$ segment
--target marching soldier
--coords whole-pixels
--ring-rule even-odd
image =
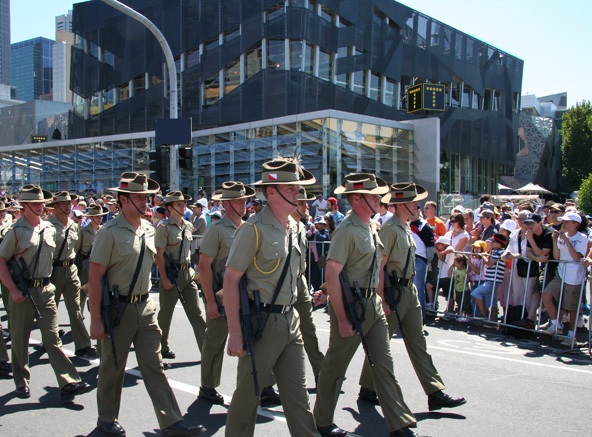
[[[417,220],[419,216],[419,200],[426,198],[428,194],[425,188],[414,183],[403,182],[390,185],[390,191],[382,199],[383,203],[398,205],[395,214],[380,228],[379,235],[384,247],[383,255],[380,267],[380,281],[378,291],[379,295],[383,296],[382,307],[387,319],[389,339],[400,325],[406,348],[416,373],[428,398],[429,411],[460,406],[467,402],[464,398],[455,399],[443,392],[445,386],[427,350],[426,340],[423,331],[422,311],[416,287],[412,284],[415,271],[415,245],[407,220]],[[380,401],[376,394],[370,367],[366,359],[360,379],[360,390],[359,399],[378,405]],[[385,266],[392,286],[392,297],[396,302],[392,303],[385,287],[384,272]],[[393,277],[392,271],[396,272],[396,277]],[[396,312],[392,305],[396,305]]]
[[[229,253],[236,229],[242,224],[242,217],[246,211],[246,199],[254,195],[256,191],[240,182],[229,181],[223,183],[221,194],[212,197],[222,201],[226,214],[222,219],[211,224],[205,232],[202,242],[198,267],[202,289],[206,303],[206,330],[201,359],[201,385],[198,397],[214,404],[224,404],[224,399],[216,390],[220,383],[224,350],[228,333],[228,327],[226,321],[220,312],[217,300],[214,293],[223,287],[221,282],[225,269],[225,263]]]
[[[68,312],[75,348],[75,355],[80,356],[96,356],[96,350],[91,345],[90,337],[83,321],[81,309],[80,289],[81,285],[78,277],[77,268],[74,263],[75,257],[75,245],[78,238],[78,225],[69,218],[72,207],[72,199],[79,196],[69,194],[66,190],[54,194],[53,200],[46,205],[50,207],[54,207],[55,215],[48,220],[55,227],[56,245],[56,251],[54,259],[54,266],[51,281],[56,288],[55,295],[56,306],[58,306],[62,295]]]
[[[202,434],[206,430],[202,426],[190,427],[184,423],[176,399],[164,373],[160,349],[161,333],[157,323],[155,302],[150,298],[151,278],[151,269],[156,252],[154,241],[154,229],[150,223],[142,219],[146,210],[146,194],[155,193],[159,190],[159,184],[140,173],[127,172],[122,174],[119,186],[112,189],[118,192],[118,201],[121,212],[102,228],[95,240],[91,254],[89,274],[89,295],[92,337],[101,340],[101,358],[98,376],[97,395],[99,416],[97,426],[99,430],[112,435],[125,435],[125,431],[118,421],[121,394],[128,355],[133,342],[142,377],[152,401],[163,436],[182,436]],[[119,294],[113,297],[121,304],[121,313],[113,328],[113,337],[110,342],[105,333],[105,324],[101,317],[102,280],[104,276],[111,292],[118,288]],[[119,360],[117,369],[113,360],[116,353]]]
[[[278,159],[263,163],[262,179],[253,185],[260,186],[269,205],[259,213],[249,218],[236,232],[229,255],[224,280],[224,297],[229,329],[228,350],[229,355],[239,357],[237,383],[228,412],[226,427],[226,436],[254,436],[258,400],[254,389],[254,376],[265,383],[270,381],[273,373],[281,393],[285,393],[282,403],[291,435],[302,437],[309,436],[318,436],[307,393],[303,343],[299,328],[299,318],[292,308],[297,300],[297,283],[300,266],[301,249],[297,239],[297,226],[291,215],[297,205],[299,185],[312,185],[316,180],[311,173],[300,168],[296,162]],[[243,335],[239,317],[240,300],[247,296],[238,293],[246,293],[251,302],[250,307],[261,312],[262,325],[250,358],[246,355],[245,340],[249,349],[253,339]],[[246,276],[246,289],[238,290],[242,275]],[[248,321],[254,328],[256,318],[251,317]],[[260,302],[258,309],[254,307],[257,300],[257,290]],[[247,321],[246,310],[242,307],[243,318]]]
[[[31,395],[29,385],[30,376],[28,347],[31,329],[38,309],[37,322],[42,334],[45,348],[59,384],[62,401],[70,401],[74,396],[90,391],[90,386],[82,381],[76,370],[61,348],[62,345],[58,335],[57,309],[55,299],[55,287],[50,281],[54,252],[56,248],[55,237],[56,229],[51,223],[41,220],[44,204],[52,199],[52,194],[35,185],[25,185],[22,189],[19,201],[24,207],[23,216],[15,222],[10,231],[6,233],[0,246],[0,280],[10,290],[11,324],[11,345],[13,365],[13,376],[16,387],[16,397],[28,399]],[[19,276],[23,285],[17,286],[8,270],[7,263],[13,259],[24,273]],[[26,298],[24,294],[27,290],[21,289],[25,284],[31,297]]]
[[[321,366],[324,355],[320,350],[313,317],[312,312],[313,307],[308,285],[306,278],[306,263],[308,243],[306,235],[306,207],[307,201],[313,201],[317,197],[305,191],[304,187],[300,187],[296,211],[292,214],[292,218],[298,222],[298,239],[301,251],[300,272],[298,276],[298,296],[296,304],[294,306],[300,317],[300,332],[301,330],[305,350],[313,370],[314,378],[317,383],[320,372]]]
[[[376,214],[380,200],[379,196],[390,191],[385,181],[372,174],[361,173],[347,175],[342,185],[335,190],[335,194],[344,194],[352,208],[350,215],[342,221],[333,233],[327,259],[326,278],[331,326],[329,347],[324,358],[318,383],[314,414],[322,436],[348,436],[347,432],[336,426],[333,421],[336,405],[347,368],[361,341],[361,335],[365,334],[366,342],[374,363],[372,373],[386,422],[391,436],[417,436],[409,427],[416,425],[416,419],[403,400],[401,390],[395,378],[389,342],[387,322],[379,299],[376,295],[383,246],[378,236],[375,223],[370,218]],[[353,288],[354,283],[359,284],[366,309],[365,317],[362,322],[360,335],[355,335],[354,327],[347,314],[349,307],[342,295],[342,289],[339,277],[343,270],[350,284],[344,284]],[[355,305],[357,312],[363,306],[357,301]]]
[[[197,286],[193,280],[195,273],[190,263],[192,235],[193,225],[188,221],[183,219],[186,201],[191,201],[191,197],[178,191],[174,191],[167,194],[163,206],[167,209],[169,216],[161,225],[156,228],[156,262],[160,273],[159,294],[160,310],[158,314],[158,323],[162,332],[161,345],[161,353],[163,358],[174,359],[176,354],[169,348],[168,340],[172,317],[176,303],[181,299],[183,307],[192,326],[200,352],[202,349],[206,326],[198,302],[198,291]],[[173,282],[177,282],[176,287]]]
[[[88,271],[90,263],[90,255],[95,237],[102,225],[103,218],[108,212],[106,208],[97,204],[93,204],[87,208],[87,212],[82,216],[89,219],[89,224],[79,228],[78,235],[75,246],[76,260],[76,265],[78,270],[78,274],[82,287],[88,283]],[[88,290],[86,286],[86,292],[81,291],[81,311],[83,314],[88,295]]]
[[[7,377],[5,376],[10,376],[11,367],[4,337],[2,324],[0,322],[0,376]],[[0,243],[12,225],[12,220],[7,220],[7,210],[4,202],[0,198]],[[10,304],[9,306],[10,292],[3,282],[0,286],[1,290],[3,305],[6,312],[8,324],[7,327],[9,333],[10,331]]]

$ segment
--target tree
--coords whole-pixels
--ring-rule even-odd
[[[562,128],[559,130],[562,136],[563,142],[561,146],[563,163],[563,174],[572,188],[579,187],[584,179],[586,179],[592,169],[592,105],[590,101],[584,101],[576,103],[576,106],[569,109],[563,116]]]
[[[582,212],[586,214],[592,214],[592,174],[590,174],[582,183],[579,190],[579,194],[578,209]]]

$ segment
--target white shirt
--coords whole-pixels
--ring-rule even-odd
[[[320,217],[325,215],[327,211],[327,200],[325,199],[319,200],[321,199],[316,199],[313,203],[312,205],[315,209],[315,218]],[[318,210],[323,210],[321,211]]]
[[[414,232],[412,232],[412,237],[416,245],[416,248],[415,255],[423,257],[425,259],[427,259],[427,249],[425,244],[419,235]]]
[[[558,272],[562,280],[569,285],[581,285],[585,277],[586,269],[582,262],[583,258],[582,257],[578,263],[559,263]],[[586,255],[588,239],[586,235],[581,232],[577,232],[574,236],[568,237],[571,245],[574,247],[575,251],[585,256]],[[560,260],[574,261],[566,244],[560,236],[556,242],[560,252]]]
[[[381,226],[387,222],[393,215],[391,212],[387,211],[385,214],[381,215],[378,212],[372,219],[379,222]]]

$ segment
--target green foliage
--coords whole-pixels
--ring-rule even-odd
[[[585,100],[577,103],[575,107],[570,108],[563,116],[563,120],[562,127],[560,131],[563,141],[562,146],[563,174],[572,188],[577,188],[589,175],[592,168],[592,105],[590,101]]]
[[[579,196],[578,209],[582,212],[586,214],[592,214],[592,174],[590,174],[582,183],[579,190]]]

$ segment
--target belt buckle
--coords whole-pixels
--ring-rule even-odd
[[[33,287],[36,288],[40,287],[42,282],[42,280],[36,279],[34,279],[33,282]]]
[[[141,296],[139,295],[133,295],[131,296],[130,297],[130,303],[134,304],[139,302]]]
[[[62,261],[62,266],[65,267],[69,266],[69,261]]]
[[[289,311],[290,307],[289,305],[283,305],[282,307],[281,314],[285,314]]]

